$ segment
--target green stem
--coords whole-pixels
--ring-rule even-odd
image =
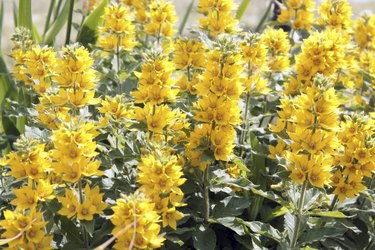
[[[303,205],[304,201],[305,194],[307,187],[308,182],[309,181],[305,180],[302,187],[300,200],[299,201],[297,211],[297,217],[296,217],[294,229],[292,238],[291,243],[291,247],[292,249],[296,246],[298,238],[300,227],[302,212]]]
[[[54,20],[55,22],[59,14],[62,3],[62,0],[59,0],[59,1],[56,7],[54,14]]]
[[[269,14],[271,10],[273,3],[273,1],[271,0],[266,10],[266,11],[263,16],[261,20],[257,26],[255,30],[257,32],[259,32],[265,22],[266,21]]]
[[[243,145],[245,141],[245,139],[247,135],[248,125],[249,125],[248,120],[248,111],[250,104],[250,94],[251,93],[247,92],[246,97],[245,111],[244,115],[244,119],[245,125],[244,130],[241,131],[240,140],[241,147],[240,150],[240,154],[242,157],[243,149]]]
[[[70,0],[69,7],[69,13],[67,27],[66,37],[65,41],[65,45],[69,44],[70,43],[70,39],[72,24],[73,13],[74,7],[74,0]]]
[[[373,181],[375,175],[373,175],[370,182],[368,186],[368,189],[372,190],[370,189],[372,189],[372,185]],[[366,197],[363,197],[363,199],[360,205],[360,209],[362,209],[366,200]]]
[[[50,25],[50,21],[52,14],[52,12],[54,8],[55,4],[55,0],[51,0],[49,7],[47,16],[44,29],[43,36],[45,35]]]
[[[203,189],[204,209],[203,214],[205,223],[206,222],[208,221],[210,213],[210,209],[209,192],[209,182],[208,178],[209,170],[209,164],[204,171],[203,180]]]
[[[86,230],[82,223],[80,223],[82,233],[84,244],[84,245],[87,249],[89,245],[88,244],[88,235]],[[82,181],[80,179],[78,182],[79,195],[79,199],[81,204],[84,202],[83,195]]]
[[[116,72],[118,79],[118,83],[117,81],[118,87],[118,94],[121,94],[121,82],[119,74],[120,70],[120,45],[121,39],[120,41],[120,36],[117,37],[116,54]]]
[[[335,207],[338,200],[338,196],[336,195],[335,195],[333,200],[332,201],[332,202],[329,208],[329,211],[332,211]]]

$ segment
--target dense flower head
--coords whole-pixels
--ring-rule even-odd
[[[155,204],[151,202],[150,198],[149,198],[141,192],[135,192],[135,193],[116,200],[116,205],[112,207],[114,213],[110,220],[115,226],[111,233],[114,235],[119,234],[113,249],[129,249],[132,243],[133,242],[135,249],[153,249],[161,247],[165,238],[159,235],[160,231],[160,226],[159,224],[160,218],[155,209]],[[128,225],[132,227],[127,229]],[[134,236],[135,234],[134,242],[132,240]]]
[[[306,87],[304,91],[295,97],[282,99],[281,109],[278,113],[279,117],[276,125],[270,125],[270,130],[275,133],[279,133],[285,130],[290,140],[287,145],[280,137],[276,146],[270,147],[271,157],[276,159],[276,155],[286,157],[289,163],[286,167],[292,173],[288,176],[297,184],[301,184],[307,180],[313,186],[322,188],[330,183],[331,172],[334,162],[332,156],[337,154],[336,151],[339,145],[336,135],[338,130],[338,110],[339,102],[335,92],[328,80],[318,75],[310,87]]]
[[[96,71],[92,68],[93,60],[90,55],[89,51],[85,48],[76,44],[64,46],[61,56],[57,63],[56,74],[53,79],[58,85],[60,89],[59,93],[59,97],[64,99],[66,101],[61,105],[66,105],[75,109],[79,109],[89,104],[96,104],[96,99],[94,98],[95,92],[95,84],[97,80]]]
[[[113,97],[107,96],[106,95],[104,99],[101,103],[101,107],[97,108],[99,112],[105,116],[98,123],[104,126],[109,122],[115,122],[125,124],[134,117],[134,113],[133,108],[131,104],[127,103],[125,98],[124,95],[118,95]]]
[[[320,17],[318,19],[318,24],[326,27],[329,29],[334,29],[346,31],[351,31],[353,22],[351,19],[352,9],[349,3],[345,0],[326,0],[320,5],[319,10]]]
[[[204,66],[205,62],[205,47],[204,43],[198,40],[191,39],[185,40],[178,38],[174,44],[174,53],[173,58],[177,69],[186,69],[190,67],[196,68],[200,68]]]
[[[282,7],[281,12],[278,16],[277,20],[281,23],[291,23],[293,29],[296,30],[304,29],[310,31],[311,27],[314,20],[314,11],[313,7],[315,6],[315,2],[308,0],[289,0],[285,1]]]
[[[239,98],[243,90],[240,77],[243,69],[243,65],[242,56],[232,39],[224,36],[219,38],[215,48],[208,52],[206,69],[202,75],[201,80],[196,86],[199,94],[199,100],[193,105],[195,112],[194,120],[205,124],[202,125],[195,125],[194,130],[190,135],[189,141],[186,147],[187,151],[186,154],[189,158],[193,166],[198,166],[202,169],[206,168],[206,163],[199,161],[201,156],[204,152],[195,148],[207,148],[208,152],[211,152],[216,160],[228,161],[232,157],[233,143],[236,134],[234,127],[240,123],[240,109],[238,105]]]
[[[178,157],[169,153],[167,149],[160,149],[156,148],[155,150],[141,158],[141,162],[138,164],[137,177],[137,182],[141,185],[139,189],[151,198],[152,202],[155,203],[155,210],[161,215],[163,223],[163,227],[169,226],[174,229],[176,229],[176,221],[183,217],[182,213],[175,208],[186,205],[181,202],[184,194],[180,188],[180,186],[187,180],[181,176],[184,176],[182,171],[184,162],[182,157]]]
[[[364,15],[357,20],[355,26],[355,40],[361,49],[370,49],[375,50],[375,15]]]
[[[345,52],[347,48],[347,41],[338,31],[333,30],[331,31],[315,32],[308,38],[304,40],[304,44],[302,47],[302,52],[296,56],[296,70],[298,75],[298,79],[301,80],[310,81],[315,74],[320,73],[328,76],[338,71],[339,69],[347,67],[347,63],[345,59]]]
[[[57,197],[58,201],[60,202],[62,206],[60,210],[58,211],[60,215],[66,216],[69,218],[76,216],[78,220],[86,220],[88,221],[93,220],[95,214],[103,214],[104,209],[108,206],[103,200],[104,193],[100,193],[99,186],[97,186],[92,189],[90,189],[89,185],[86,185],[83,192],[84,196],[80,196],[73,191],[75,190],[71,189],[65,188],[65,195]]]
[[[2,238],[9,239],[15,238],[8,243],[8,249],[52,249],[51,245],[52,237],[47,235],[44,229],[45,226],[48,222],[43,221],[43,213],[39,212],[33,209],[26,213],[18,211],[4,210],[3,215],[4,215],[4,219],[0,221],[0,228],[4,229],[4,231],[1,235]],[[20,233],[22,236],[17,237]]]
[[[19,180],[27,178],[34,179],[34,180],[43,179],[46,177],[47,173],[51,168],[48,154],[45,150],[45,144],[36,139],[28,138],[23,136],[15,142],[16,151],[11,152],[2,159],[1,165],[9,166],[10,170],[10,175],[16,179]]]
[[[200,0],[198,6],[198,12],[202,13],[206,16],[200,18],[199,22],[202,28],[208,31],[209,36],[215,38],[219,35],[223,33],[232,33],[236,31],[237,25],[237,21],[232,14],[235,7],[233,0]]]
[[[136,27],[133,23],[133,19],[130,13],[129,8],[121,4],[111,3],[109,6],[105,7],[103,18],[104,22],[103,26],[101,28],[100,32],[98,39],[99,46],[104,50],[110,52],[114,52],[120,48],[126,51],[132,50],[136,44],[135,39],[135,31]]]
[[[366,189],[366,188],[363,184],[363,177],[371,177],[375,170],[375,157],[374,153],[375,145],[373,138],[374,132],[373,124],[369,123],[362,115],[354,115],[352,116],[345,116],[345,118],[340,124],[341,131],[338,133],[338,137],[342,146],[339,154],[337,154],[335,158],[337,163],[338,163],[334,174],[331,179],[331,184],[334,188],[333,193],[337,195],[340,201],[342,201],[346,198],[353,198]]]
[[[55,173],[61,176],[64,181],[74,183],[84,176],[100,176],[104,173],[99,170],[100,162],[101,161],[95,160],[95,156],[99,153],[96,152],[97,145],[94,139],[98,134],[93,123],[78,122],[71,125],[60,126],[58,129],[53,131],[53,141],[54,149],[50,151],[51,156],[54,161],[52,164]]]
[[[149,13],[148,15],[150,19],[145,26],[145,31],[146,33],[159,39],[162,36],[166,38],[172,38],[175,32],[174,27],[176,20],[176,14],[173,5],[169,1],[159,0],[153,0],[149,5]]]
[[[268,67],[272,72],[279,71],[283,71],[289,69],[290,64],[289,57],[289,51],[291,47],[288,37],[287,33],[281,29],[266,28],[261,35],[261,43],[268,48],[268,57],[269,55],[268,63]]]
[[[171,77],[174,69],[174,66],[172,62],[170,62],[167,56],[160,52],[152,51],[145,55],[145,61],[142,65],[142,69],[141,72],[136,72],[135,74],[139,80],[139,85],[138,90],[132,93],[135,99],[135,103],[142,103],[161,104],[167,102],[173,102],[178,92],[178,91],[175,87],[175,80]]]

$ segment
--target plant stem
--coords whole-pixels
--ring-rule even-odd
[[[120,43],[121,39],[120,41],[120,36],[117,37],[116,54],[116,71],[118,79],[118,83],[117,81],[118,87],[118,94],[121,94],[121,82],[119,74],[120,70]]]
[[[72,24],[73,13],[74,5],[74,0],[70,0],[69,7],[69,13],[67,27],[66,37],[65,41],[65,45],[69,44],[70,43],[70,39]]]
[[[210,209],[209,192],[209,182],[208,178],[209,168],[209,164],[204,171],[203,180],[203,187],[204,209],[203,213],[204,217],[204,221],[207,222],[209,217]]]
[[[86,232],[85,228],[81,222],[80,224],[82,233],[84,244],[85,247],[88,248],[88,239],[87,230]],[[80,179],[78,182],[79,198],[81,204],[82,204],[84,200],[83,199],[83,195],[82,182]]]
[[[303,205],[304,201],[305,194],[307,187],[308,182],[309,181],[305,180],[302,187],[300,200],[299,201],[297,211],[297,217],[296,217],[294,229],[292,238],[291,243],[291,247],[292,249],[296,246],[298,238],[300,227],[302,212]]]
[[[335,207],[338,200],[338,196],[336,195],[335,195],[333,200],[332,201],[332,202],[329,208],[329,211],[332,211]]]
[[[57,5],[55,9],[54,16],[54,20],[55,22],[58,16],[59,16],[59,12],[62,4],[62,0],[59,0]]]
[[[244,144],[247,133],[248,127],[248,118],[247,120],[248,115],[248,111],[250,103],[250,94],[251,93],[247,92],[246,97],[245,111],[244,115],[244,119],[245,125],[244,130],[241,131],[240,143],[241,145],[240,152],[240,156],[242,156],[243,150],[243,144]]]
[[[370,182],[368,186],[368,189],[371,190],[372,189],[372,185],[373,181],[375,175],[373,175]],[[362,209],[366,200],[366,197],[363,197],[363,199],[360,205],[360,209]]]

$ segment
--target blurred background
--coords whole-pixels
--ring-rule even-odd
[[[8,55],[12,45],[10,38],[14,30],[13,13],[13,4],[19,1],[4,0],[4,17],[2,43],[2,50],[4,54]],[[270,0],[252,0],[245,13],[241,21],[241,25],[251,29],[256,27],[259,21],[263,15],[268,5]],[[47,13],[48,12],[49,0],[33,0],[32,5],[33,21],[40,33],[42,33]],[[353,10],[353,18],[356,19],[357,17],[365,12],[375,14],[375,0],[349,0]],[[172,0],[175,6],[178,18],[178,22],[176,28],[178,29],[180,23],[191,1],[192,0]],[[195,10],[199,0],[195,0],[192,12],[185,27],[185,31],[192,26],[197,26],[200,14]],[[65,29],[64,27],[56,44],[63,44],[65,36]],[[84,0],[78,0],[75,4],[75,9],[81,8]],[[79,23],[81,19],[81,14],[75,13],[74,20],[75,22]],[[321,0],[316,0],[317,6],[323,1]],[[242,0],[234,0],[239,5]],[[75,38],[76,33],[74,32],[71,37]]]

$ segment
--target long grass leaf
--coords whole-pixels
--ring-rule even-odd
[[[262,18],[256,28],[255,31],[258,32],[260,31],[268,17],[272,7],[273,3],[273,2],[274,1],[270,0],[270,2]]]
[[[3,0],[1,1],[0,12],[0,48],[1,50],[2,40],[2,35],[3,27],[4,11],[4,4]],[[2,53],[0,50],[0,57]]]
[[[181,35],[183,33],[184,29],[185,26],[191,13],[194,3],[194,0],[191,0],[191,2],[188,7],[186,11],[183,19],[180,25],[179,30],[179,34]]]
[[[242,0],[242,1],[238,9],[236,14],[236,18],[240,21],[246,11],[251,1],[252,0]]]
[[[31,32],[32,30],[32,21],[31,4],[31,0],[19,0],[18,17],[18,26],[22,26],[28,28]]]
[[[50,22],[52,14],[53,11],[55,6],[55,1],[57,0],[51,0],[48,11],[45,24],[44,28],[43,35],[44,36],[48,29],[50,25]]]
[[[50,27],[46,33],[46,34],[43,41],[44,43],[49,45],[52,44],[52,43],[56,37],[67,21],[69,14],[70,1],[66,1],[64,6],[62,10],[58,16],[55,21]]]
[[[14,26],[17,27],[18,27],[18,7],[15,0],[13,2],[13,16]]]

